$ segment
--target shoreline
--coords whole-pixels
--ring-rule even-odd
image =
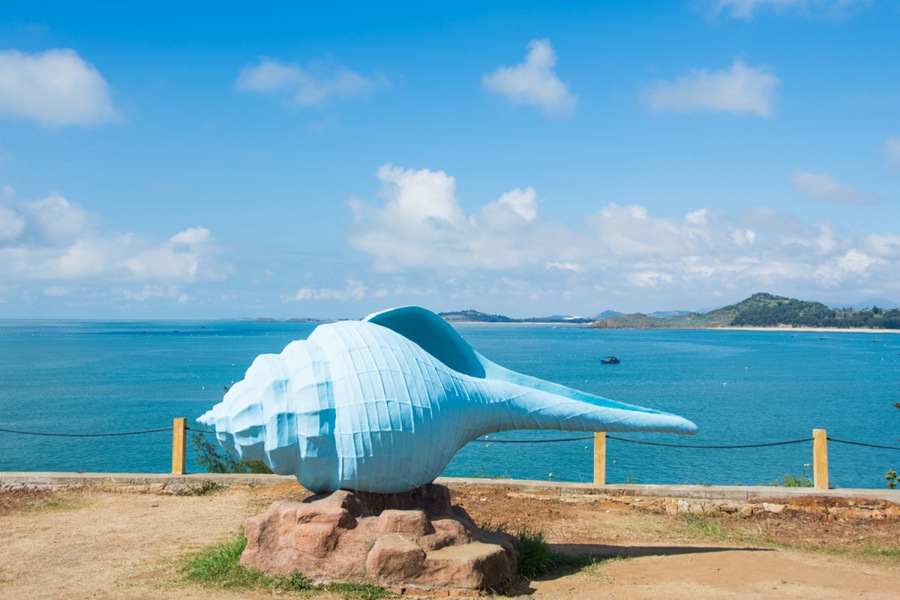
[[[587,329],[610,330],[690,330],[701,331],[705,330],[714,331],[752,331],[805,332],[832,333],[849,333],[896,334],[900,333],[900,329],[852,328],[792,326],[764,326],[760,327],[748,326],[691,327],[591,327],[590,323],[540,322],[519,321],[511,322],[463,321],[447,321],[452,325],[499,325],[504,326],[527,325],[582,327]]]
[[[777,326],[761,327],[752,327],[724,326],[710,329],[714,329],[740,331],[777,331],[835,333],[868,333],[877,334],[881,333],[892,334],[900,333],[900,330],[894,329],[854,328],[816,327],[795,327],[789,326],[781,327]]]

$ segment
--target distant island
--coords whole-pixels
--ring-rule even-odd
[[[624,329],[692,329],[735,327],[821,328],[893,330],[900,329],[900,309],[881,309],[876,306],[864,309],[848,308],[832,308],[820,302],[805,301],[759,292],[736,304],[706,312],[666,311],[648,314],[639,313],[623,314],[609,311],[590,317],[573,317],[557,316],[516,319],[496,314],[488,314],[473,310],[439,313],[448,322],[489,323],[568,323],[585,324],[591,328]]]
[[[516,319],[497,314],[489,314],[470,309],[468,310],[438,313],[442,318],[449,322],[490,323],[575,323],[588,324],[595,321],[597,317],[577,317],[557,315],[545,317],[535,317],[520,319]]]

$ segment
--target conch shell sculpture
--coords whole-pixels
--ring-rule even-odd
[[[691,422],[679,416],[616,402],[508,370],[486,359],[467,344],[447,322],[424,308],[409,306],[376,313],[363,320],[319,325],[305,341],[293,341],[279,354],[262,354],[255,359],[243,380],[235,384],[220,403],[197,420],[215,429],[219,442],[243,460],[262,460],[277,474],[293,474],[304,487],[314,492],[345,490],[398,494],[435,481],[459,448],[478,437],[503,430],[652,431],[692,434],[698,428]]]

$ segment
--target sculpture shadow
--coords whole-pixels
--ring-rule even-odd
[[[723,546],[622,546],[598,544],[550,544],[550,548],[555,554],[576,559],[582,558],[589,560],[593,559],[599,561],[615,558],[634,558],[650,556],[669,556],[729,551],[764,552],[774,551],[770,548]]]
[[[536,590],[530,586],[530,581],[550,581],[573,574],[593,564],[600,564],[607,560],[656,556],[671,556],[731,551],[754,552],[770,552],[775,550],[770,548],[722,546],[626,546],[595,544],[549,544],[550,549],[559,560],[558,566],[548,573],[529,580],[525,579],[519,581],[513,591],[521,595],[532,595]]]
[[[550,580],[572,574],[592,564],[601,563],[608,560],[657,556],[670,556],[722,552],[729,551],[754,552],[769,552],[774,550],[769,548],[751,547],[717,546],[625,546],[594,544],[549,544],[551,549],[555,556],[559,558],[559,566],[551,572],[535,579],[540,580]]]

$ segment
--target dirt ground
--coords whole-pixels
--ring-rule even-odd
[[[481,488],[453,489],[452,498],[479,523],[540,530],[557,551],[594,558],[595,563],[574,572],[558,572],[541,580],[520,582],[512,596],[540,599],[611,599],[688,598],[692,600],[746,598],[900,599],[900,516],[860,519],[829,516],[816,501],[806,500],[777,514],[670,515],[656,506],[641,508],[599,496],[580,496]],[[233,487],[202,496],[147,491],[119,486],[71,488],[58,491],[21,489],[0,491],[0,598],[201,598],[272,598],[273,592],[252,593],[200,587],[181,580],[178,561],[188,553],[222,541],[239,529],[246,518],[260,513],[277,498],[305,498],[306,492],[296,484],[280,484],[261,488]],[[323,592],[322,598],[338,598]]]

